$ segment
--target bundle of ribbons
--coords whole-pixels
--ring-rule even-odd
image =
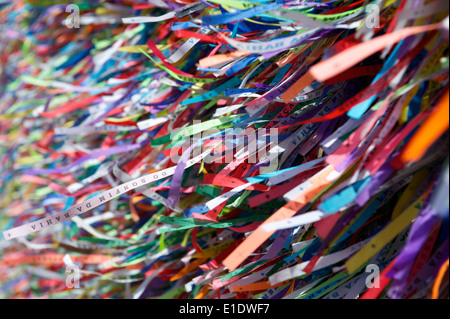
[[[71,1],[0,0],[0,226],[3,236],[0,242],[0,298],[298,299],[448,299],[449,231],[449,81],[448,1],[442,0],[245,0],[125,0]]]

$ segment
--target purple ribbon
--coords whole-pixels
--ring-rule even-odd
[[[403,299],[416,290],[421,286],[427,283],[430,279],[435,278],[439,270],[443,264],[449,257],[449,239],[447,238],[445,242],[441,244],[427,264],[421,270],[416,276],[409,284],[406,289],[400,291],[396,290],[396,286],[392,287],[388,292],[388,296],[393,299]]]
[[[395,169],[390,165],[390,161],[387,161],[380,169],[380,170],[375,173],[371,180],[361,191],[358,195],[355,201],[360,207],[363,207],[370,199],[374,193],[374,192],[378,190],[381,185],[395,172]]]
[[[182,155],[179,160],[173,176],[169,191],[167,202],[167,206],[171,209],[175,208],[178,202],[181,191],[181,185],[184,171],[186,167],[186,164],[190,157],[190,155],[196,144],[192,144]]]
[[[395,286],[398,291],[402,290],[406,287],[409,275],[415,260],[426,240],[436,224],[440,219],[434,215],[434,212],[427,206],[420,214],[420,215],[415,221],[412,226],[407,243],[397,258],[394,266],[390,271],[387,276],[393,279],[391,287]]]
[[[25,170],[24,175],[32,175],[55,174],[60,174],[69,171],[73,168],[90,159],[94,159],[103,156],[109,156],[113,155],[132,151],[141,148],[145,144],[149,142],[142,142],[144,143],[135,144],[120,146],[112,147],[108,149],[104,150],[95,151],[91,153],[81,157],[74,162],[70,165],[65,167],[54,169]]]
[[[285,243],[289,238],[290,232],[291,234],[292,229],[285,229],[285,230],[278,232],[277,236],[272,244],[272,245],[266,255],[265,255],[260,259],[263,260],[270,260],[276,257],[283,247]]]

